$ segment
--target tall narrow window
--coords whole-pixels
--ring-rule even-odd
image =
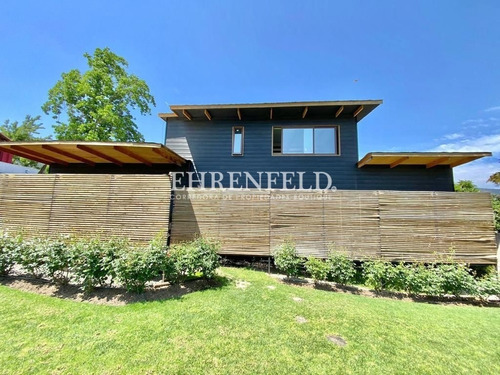
[[[232,143],[232,155],[235,156],[241,156],[243,155],[244,145],[244,127],[240,126],[235,126],[234,128],[233,126]]]

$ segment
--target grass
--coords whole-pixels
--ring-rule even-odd
[[[73,373],[120,374],[124,373],[233,374],[374,374],[413,373],[417,374],[500,373],[500,309],[468,306],[442,306],[335,293],[281,284],[264,273],[234,268],[222,268],[223,272],[234,281],[218,289],[196,292],[173,300],[132,304],[119,307],[91,305],[18,291],[0,286],[0,374],[60,374]],[[347,347],[338,347],[325,339],[328,334],[339,335],[347,341]],[[245,280],[251,284],[245,289],[236,289],[235,280]],[[309,321],[303,324],[296,323],[297,315]],[[296,302],[292,297],[300,297],[304,301]]]

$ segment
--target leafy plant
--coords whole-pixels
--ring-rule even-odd
[[[327,261],[328,270],[327,274],[327,278],[330,280],[343,285],[347,284],[353,281],[355,277],[356,273],[354,262],[348,257],[344,254],[335,250],[335,249],[331,247],[329,253]]]
[[[210,279],[214,277],[216,269],[220,266],[220,259],[218,254],[221,246],[219,241],[207,238],[199,237],[194,240],[192,244],[194,247],[196,263],[196,266],[206,279]]]
[[[69,282],[70,278],[70,274],[69,270],[72,265],[72,255],[69,250],[67,239],[60,238],[53,240],[47,239],[43,240],[38,243],[39,248],[39,254],[43,256],[44,272],[50,279],[58,283],[65,284]]]
[[[17,263],[23,267],[23,269],[33,276],[39,278],[43,276],[45,272],[45,264],[46,260],[45,255],[45,249],[46,239],[40,238],[29,240],[24,240],[21,235],[18,237],[17,258]]]
[[[364,263],[363,266],[363,275],[365,279],[365,283],[369,286],[373,288],[377,291],[381,291],[381,290],[386,288],[391,282],[393,271],[393,267],[391,263],[386,261],[378,260],[372,260]]]
[[[163,271],[166,254],[160,249],[152,247],[132,249],[124,248],[114,260],[113,265],[114,273],[117,279],[124,284],[127,290],[133,292],[140,293],[144,291],[146,283],[156,277]]]
[[[285,273],[289,277],[294,276],[298,276],[300,273],[300,269],[303,263],[303,259],[299,256],[297,252],[295,242],[288,239],[283,241],[283,243],[276,248],[273,253],[274,258],[274,262],[278,270]]]
[[[14,238],[10,236],[6,233],[0,232],[0,275],[7,275],[15,264],[17,255],[18,241]]]
[[[492,295],[500,297],[500,277],[496,274],[490,274],[481,279],[476,280],[476,294],[484,299]]]
[[[308,273],[315,281],[326,280],[328,273],[329,269],[329,265],[324,261],[320,259],[313,257],[309,257],[305,263],[305,268]]]
[[[107,278],[111,278],[111,282],[114,275],[112,265],[118,249],[123,250],[124,247],[128,245],[126,241],[122,240],[113,239],[104,244],[97,239],[91,239],[87,240],[81,240],[74,243],[72,247],[73,269],[75,274],[82,282],[83,288],[85,292],[91,292],[96,286],[104,284]]]
[[[470,270],[465,264],[457,263],[450,263],[448,264],[440,264],[435,266],[434,271],[436,275],[436,280],[439,286],[440,294],[451,294],[457,296],[464,294],[476,294],[475,287],[475,281],[473,276],[470,272]]]

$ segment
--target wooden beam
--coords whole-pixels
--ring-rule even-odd
[[[61,159],[46,155],[22,146],[11,146],[11,149],[16,150],[28,155],[32,155],[42,160],[47,160],[52,162],[55,163],[67,166],[69,163]]]
[[[185,117],[189,120],[192,120],[192,116],[191,115],[187,110],[183,110],[182,112]]]
[[[272,121],[273,117],[273,108],[270,108],[270,118]]]
[[[363,111],[364,107],[362,104],[361,106],[359,106],[356,110],[353,115],[353,117],[356,117]]]
[[[446,157],[441,157],[443,158],[438,158],[427,164],[426,163],[426,167],[427,169],[432,168],[448,160],[450,158]]]
[[[337,111],[335,115],[335,118],[338,118],[341,113],[343,112],[344,108],[344,106],[340,106],[340,107]]]
[[[473,160],[475,160],[475,158],[467,157],[465,158],[461,158],[457,160],[454,162],[450,163],[450,168],[454,168],[455,167]]]
[[[57,148],[49,145],[42,145],[42,148],[50,151],[67,157],[84,163],[91,166],[95,166],[95,162],[94,162],[90,160],[71,153]]]
[[[242,120],[242,117],[241,113],[240,108],[237,108],[237,114],[240,121]]]
[[[101,158],[117,165],[121,167],[123,166],[123,163],[112,157],[101,152],[91,148],[91,147],[84,145],[77,145],[76,147],[90,154],[97,156]]]
[[[121,146],[114,146],[113,148],[118,151],[130,157],[147,165],[150,167],[152,167],[152,163],[148,160],[130,150],[125,147]]]
[[[165,159],[169,162],[177,165],[181,167],[182,163],[170,156],[166,150],[162,148],[152,148],[153,153],[154,152]]]
[[[308,111],[308,107],[306,106],[303,111],[302,116],[303,120],[305,118]]]
[[[9,153],[13,155],[36,161],[43,164],[47,164],[49,165],[54,163],[55,162],[51,161],[27,154],[24,153],[16,150],[11,150],[10,148],[4,147],[0,147],[0,151],[2,151],[6,153]]]
[[[206,109],[205,108],[204,113],[207,118],[207,119],[211,121],[212,120],[212,116],[208,110]]]
[[[390,164],[390,168],[393,168],[399,165],[403,162],[409,159],[409,157],[407,156],[400,158],[395,161],[394,162]]]
[[[358,163],[358,168],[360,168],[367,164],[367,163],[373,159],[373,157],[371,156],[367,157],[369,158],[364,158],[360,161]]]

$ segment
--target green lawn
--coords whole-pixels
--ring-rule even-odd
[[[117,307],[75,302],[23,292],[0,286],[0,374],[67,374],[95,373],[100,374],[208,373],[219,374],[328,374],[337,373],[374,374],[409,373],[448,374],[467,373],[500,374],[500,309],[457,306],[444,306],[355,296],[280,284],[264,273],[234,268],[221,269],[232,281],[222,288],[188,294],[179,299],[134,304]],[[330,334],[343,336],[348,344],[344,347],[338,347],[325,339]],[[251,284],[245,289],[235,288],[235,280],[245,280]],[[300,325],[296,320],[297,315],[306,318],[309,322]],[[296,302],[292,297],[300,297],[304,301]]]

